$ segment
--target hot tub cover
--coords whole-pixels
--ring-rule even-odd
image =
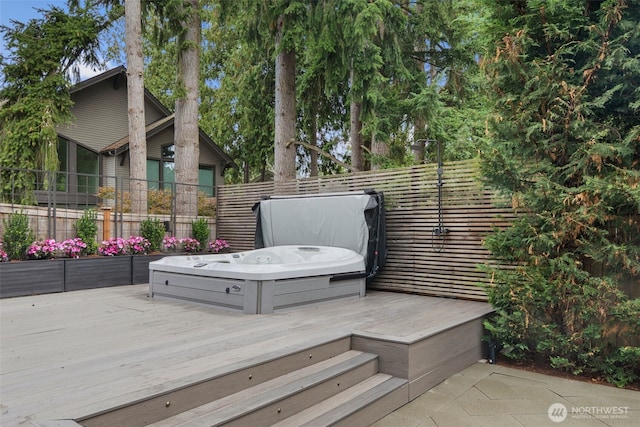
[[[260,248],[285,245],[311,245],[339,247],[349,249],[362,254],[366,261],[368,279],[373,278],[385,262],[387,253],[386,242],[384,196],[382,192],[369,190],[362,192],[333,193],[289,196],[268,196],[252,207],[256,216],[255,248]]]

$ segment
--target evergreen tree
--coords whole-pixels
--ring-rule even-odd
[[[0,97],[3,101],[0,111],[0,158],[2,194],[12,191],[16,194],[21,194],[24,201],[29,201],[35,185],[35,175],[26,173],[9,171],[5,168],[42,169],[55,172],[58,166],[56,125],[71,120],[71,102],[69,90],[73,78],[79,79],[79,65],[99,66],[100,62],[96,53],[99,46],[98,35],[110,22],[108,18],[98,15],[93,9],[76,6],[70,8],[68,13],[57,7],[48,10],[40,9],[42,16],[24,23],[13,21],[11,27],[1,27],[7,48],[10,53],[8,57],[0,57],[0,65],[3,71],[3,79]]]
[[[513,357],[550,361],[553,366],[602,376],[621,385],[640,378],[640,349],[631,337],[640,336],[640,175],[640,56],[640,2],[627,0],[583,1],[565,0],[552,2],[520,1],[486,2],[494,14],[495,53],[487,59],[487,71],[496,94],[496,111],[493,126],[495,145],[484,154],[484,171],[490,182],[510,195],[521,214],[512,227],[487,239],[488,248],[500,259],[514,264],[512,269],[489,269],[494,280],[487,290],[498,316],[486,326]]]

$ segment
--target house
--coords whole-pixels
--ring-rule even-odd
[[[58,126],[60,171],[56,187],[59,193],[65,194],[70,198],[79,194],[94,195],[100,186],[112,186],[116,179],[128,188],[129,160],[128,115],[126,68],[120,66],[79,83],[71,89],[73,122]],[[145,113],[147,148],[147,177],[150,181],[149,188],[163,188],[174,181],[174,114],[145,88]],[[210,197],[214,196],[216,183],[223,175],[226,168],[234,165],[232,159],[201,130],[199,146],[199,178],[200,190]]]

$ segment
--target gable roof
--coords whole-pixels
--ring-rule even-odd
[[[118,66],[81,82],[73,86],[70,90],[71,94],[81,91],[111,78],[117,77],[114,81],[114,85],[126,84],[127,74],[125,66]],[[146,101],[150,102],[160,110],[166,116],[145,127],[146,136],[149,137],[175,124],[175,113],[173,113],[165,106],[149,91],[145,87],[144,92]],[[235,163],[203,130],[199,128],[200,140],[212,148],[215,153],[225,161],[227,165],[238,168]],[[128,151],[129,147],[129,135],[128,135],[102,149],[101,154],[118,154]]]

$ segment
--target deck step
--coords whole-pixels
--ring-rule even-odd
[[[378,371],[377,355],[350,350],[331,358],[281,376],[214,401],[157,422],[151,425],[155,427],[193,426],[272,425],[342,392],[376,375]]]
[[[349,426],[360,426],[369,425],[405,404],[408,399],[408,381],[404,379],[393,377],[389,375],[379,373],[336,395],[273,425],[280,427],[294,427]]]

